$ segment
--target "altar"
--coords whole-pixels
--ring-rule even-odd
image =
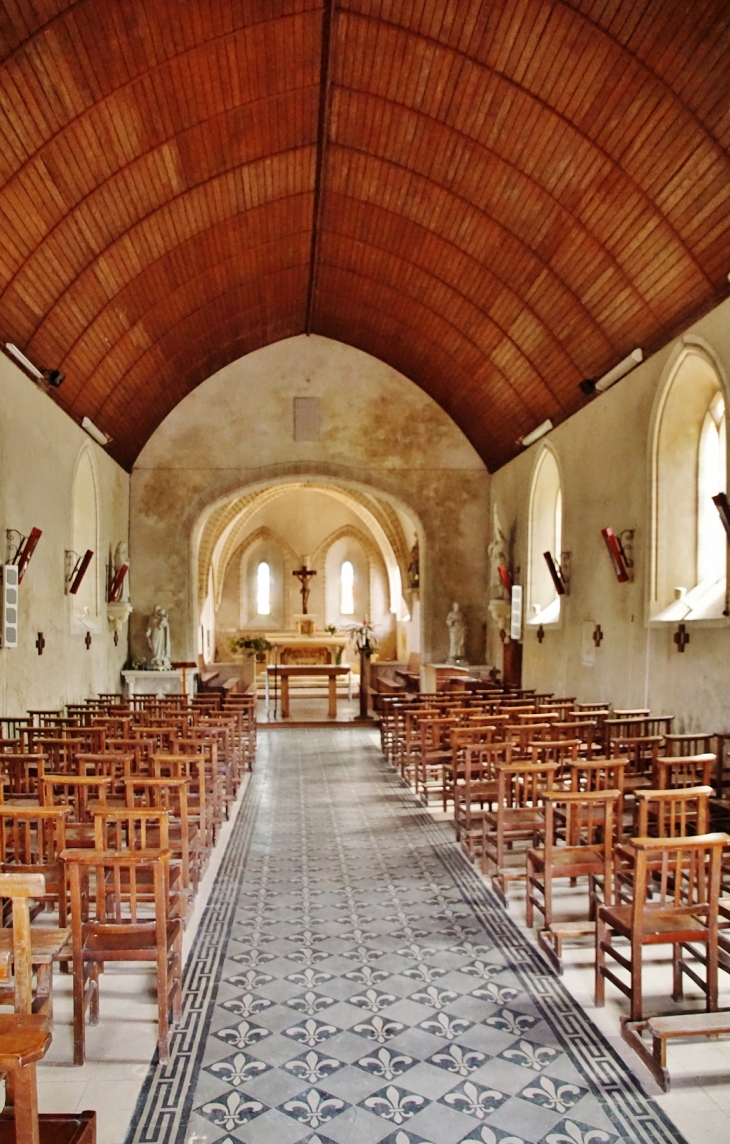
[[[327,633],[315,634],[310,636],[282,633],[265,633],[265,637],[271,646],[267,654],[267,664],[337,664],[341,659],[348,642],[347,635],[331,635]]]
[[[194,695],[196,687],[196,679],[198,672],[196,668],[184,667],[167,671],[149,670],[125,670],[121,673],[124,681],[126,697],[130,698],[135,695],[155,695],[159,696],[177,694]]]

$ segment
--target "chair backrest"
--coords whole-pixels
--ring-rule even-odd
[[[557,767],[555,763],[535,764],[523,761],[497,765],[498,785],[498,818],[504,811],[543,807],[546,793],[553,791]]]
[[[686,915],[690,913],[695,923],[702,917],[708,932],[717,926],[721,871],[723,852],[730,843],[730,834],[716,833],[690,837],[684,836],[672,839],[639,837],[632,838],[629,843],[634,853],[634,893],[632,905],[632,929],[640,933],[655,912],[664,912],[668,921],[672,914]],[[691,940],[701,940],[701,934],[694,930],[691,934]],[[662,929],[664,938],[669,939],[666,922]],[[683,929],[687,932],[686,922]]]
[[[667,757],[712,753],[714,749],[716,736],[712,733],[693,732],[682,734],[665,734],[662,754]]]
[[[169,907],[168,892],[170,850],[157,848],[148,850],[125,849],[120,851],[89,849],[66,849],[61,856],[68,870],[71,890],[72,934],[75,954],[83,941],[82,918],[84,926],[112,925],[117,926],[127,923],[154,923],[163,942]],[[150,896],[148,879],[140,872],[153,869],[154,883],[154,920],[150,916]],[[82,906],[82,884],[93,870],[95,874],[93,891],[84,896],[86,909]]]
[[[709,800],[713,792],[709,785],[692,787],[636,791],[636,824],[635,831],[637,836],[670,838],[706,834],[709,822]]]
[[[107,808],[94,811],[94,849],[99,850],[111,850],[117,852],[122,852],[127,850],[142,851],[153,849],[169,850],[169,811],[162,808],[128,808]]]
[[[51,774],[44,776],[40,786],[41,806],[67,806],[73,810],[67,822],[77,824],[84,824],[93,822],[93,804],[105,805],[107,800],[107,792],[111,784],[111,779],[106,778]]]
[[[670,789],[681,787],[710,786],[718,757],[713,752],[696,755],[686,755],[671,757],[657,757],[653,763],[652,778],[653,786],[657,789]]]
[[[578,759],[582,743],[577,739],[558,740],[554,739],[547,739],[537,742],[531,742],[529,746],[531,761],[535,764],[555,763],[558,767],[558,780],[567,775],[570,765]]]
[[[617,789],[587,792],[548,792],[545,796],[545,843],[544,848],[546,869],[552,860],[553,852],[562,844],[596,851],[603,856],[606,876],[606,901],[610,900],[612,881],[613,849],[615,838],[616,810],[621,798],[621,791]]]
[[[498,775],[497,767],[511,762],[512,756],[512,744],[505,742],[466,745],[464,751],[464,783],[465,799],[469,800],[471,790],[486,783],[494,786],[495,798],[497,789]]]
[[[642,776],[651,774],[654,763],[658,755],[663,740],[663,736],[630,736],[626,737],[610,737],[606,754],[610,757],[626,758],[627,762],[626,775]]]
[[[42,874],[34,873],[26,874],[0,873],[0,899],[10,900],[12,909],[13,940],[14,990],[14,1012],[27,1014],[32,1012],[32,977],[30,916],[29,899],[43,899],[45,892],[45,880]]]
[[[36,754],[0,754],[0,773],[7,777],[6,792],[6,798],[39,798],[41,781],[48,763],[47,756]]]

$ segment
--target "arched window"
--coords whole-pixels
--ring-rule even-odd
[[[348,559],[342,563],[340,576],[341,596],[341,614],[346,615],[354,615],[354,570],[353,565]]]
[[[720,618],[725,605],[727,553],[727,539],[711,497],[726,489],[726,409],[721,380],[713,361],[698,347],[684,347],[660,396],[654,441],[653,471],[654,529],[652,552],[651,617],[658,621],[669,621]]]
[[[257,567],[257,614],[269,616],[271,612],[271,572],[269,564],[265,562],[260,562]]]
[[[722,395],[718,392],[713,396],[703,422],[699,444],[697,491],[697,583],[713,583],[725,576],[727,538],[720,519],[711,498],[720,491],[725,491],[726,481],[726,426],[725,405]]]
[[[562,491],[559,471],[555,457],[550,449],[544,448],[538,460],[534,474],[530,501],[529,564],[529,604],[530,616],[527,623],[538,625],[558,622],[560,614],[560,601],[543,554],[549,551],[556,562],[560,563],[562,544]]]
[[[80,620],[87,626],[95,621],[99,610],[98,580],[99,519],[96,474],[90,449],[84,448],[77,463],[74,479],[72,513],[72,548],[77,557],[83,557],[88,549],[94,552],[94,558],[87,570],[78,592],[72,598],[72,614],[76,620]]]

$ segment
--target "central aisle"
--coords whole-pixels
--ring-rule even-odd
[[[604,1144],[682,1140],[523,938],[456,848],[451,831],[427,816],[384,763],[371,730],[326,730],[261,733],[258,764],[187,968],[184,1027],[175,1034],[171,1065],[153,1068],[140,1101],[129,1142],[241,1141],[247,1144],[377,1144],[522,1144]]]

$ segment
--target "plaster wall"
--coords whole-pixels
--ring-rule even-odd
[[[675,730],[728,731],[730,726],[727,696],[730,683],[730,627],[727,619],[689,623],[690,643],[680,655],[672,638],[678,623],[650,623],[652,480],[651,450],[656,403],[683,345],[695,342],[715,353],[721,370],[730,373],[730,302],[724,303],[606,392],[588,401],[585,408],[492,476],[491,492],[509,541],[512,569],[519,569],[518,582],[527,584],[529,494],[534,468],[546,441],[556,456],[563,484],[563,550],[571,553],[571,593],[562,600],[560,623],[545,627],[545,639],[539,644],[534,627],[524,626],[523,685],[576,697],[581,701],[611,701],[618,707],[649,707],[656,713],[676,714]],[[616,531],[635,528],[633,583],[617,583],[599,530],[608,525]],[[593,648],[589,635],[597,622],[604,633],[592,667],[583,664],[582,645]],[[488,630],[488,652],[494,662],[502,662],[498,629],[490,619]],[[696,526],[678,516],[673,526],[678,531]]]
[[[300,336],[261,349],[219,371],[180,403],[157,430],[140,455],[132,473],[131,527],[133,651],[144,650],[144,620],[157,602],[170,609],[173,659],[195,658],[197,611],[193,556],[196,527],[205,511],[233,494],[300,477],[314,477],[351,490],[376,490],[397,507],[402,506],[420,522],[422,629],[424,659],[442,659],[449,649],[445,619],[453,599],[459,600],[468,621],[468,656],[479,663],[483,659],[488,528],[489,474],[471,445],[440,407],[404,376],[363,352],[325,338]],[[296,395],[320,398],[321,430],[317,441],[293,441],[293,399]]]
[[[128,539],[129,476],[4,355],[0,355],[0,538],[5,560],[5,529],[14,529],[25,535],[35,526],[43,533],[19,590],[19,647],[0,649],[0,707],[6,714],[23,714],[27,708],[55,708],[67,701],[76,701],[99,692],[120,690],[120,672],[127,655],[126,631],[121,632],[119,645],[115,648],[105,612],[106,563],[117,542]],[[94,591],[86,594],[96,615],[89,620],[92,630],[91,648],[85,646],[86,629],[72,614],[72,598],[64,593],[65,550],[74,548],[73,494],[75,469],[84,450],[90,451],[98,511],[98,544],[86,578],[95,577]],[[47,643],[40,657],[35,646],[39,630]]]

